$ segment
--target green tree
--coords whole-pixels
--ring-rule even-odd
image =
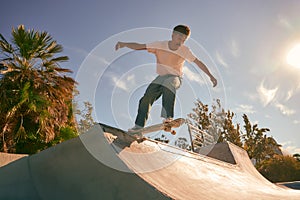
[[[223,142],[227,141],[233,143],[238,146],[241,147],[243,146],[241,139],[240,130],[240,125],[238,124],[235,126],[233,122],[233,118],[235,115],[234,113],[229,110],[225,113],[225,117],[223,125],[223,129],[218,140],[218,142]]]
[[[265,160],[260,163],[257,167],[258,171],[265,177],[272,182],[283,182],[300,180],[300,162],[299,162],[293,157],[291,156],[275,155],[273,157]]]
[[[202,147],[205,139],[207,136],[206,134],[204,135],[203,133],[207,133],[209,129],[210,125],[211,127],[209,116],[209,106],[203,103],[198,99],[197,100],[195,103],[195,108],[193,108],[193,112],[189,114],[188,115],[187,124],[189,124],[191,126],[196,128],[196,129],[201,131],[202,132],[195,131],[197,132],[192,132],[192,129],[189,131],[193,133],[192,137],[192,141],[194,149],[192,150],[196,150]]]
[[[242,145],[240,134],[240,130],[239,125],[235,126],[233,122],[233,118],[235,114],[229,110],[226,112],[222,107],[219,99],[218,98],[214,104],[213,103],[211,111],[209,111],[209,107],[203,103],[199,100],[195,103],[196,107],[192,110],[194,111],[188,115],[188,123],[202,131],[196,134],[193,139],[193,143],[196,148],[201,146],[206,137],[213,137],[214,142],[221,142],[228,141],[233,143],[241,147]],[[205,134],[201,134],[204,132]]]
[[[222,132],[224,127],[224,123],[226,115],[224,110],[222,107],[219,99],[217,99],[214,101],[216,102],[211,105],[212,109],[209,113],[209,122],[210,124],[208,130],[209,135],[213,136],[213,138],[214,142],[218,141],[219,138]]]
[[[198,129],[203,130],[208,130],[209,126],[210,126],[209,115],[209,109],[208,105],[203,103],[198,99],[197,100],[195,103],[195,108],[193,108],[193,112],[189,114],[188,113],[189,123],[190,123],[197,127]]]
[[[247,152],[250,158],[251,158],[255,159],[257,164],[268,158],[272,157],[277,154],[282,154],[279,148],[280,146],[272,137],[268,137],[264,134],[270,131],[270,129],[266,128],[258,128],[257,124],[252,125],[247,115],[245,114],[244,113],[243,117],[245,125],[244,126],[246,133],[242,134],[243,140],[243,147]]]
[[[93,107],[92,106],[90,102],[87,101],[83,102],[84,106],[83,110],[79,109],[78,103],[76,101],[73,105],[75,110],[75,115],[76,113],[78,123],[77,125],[78,129],[77,127],[79,133],[83,133],[90,129],[94,124],[95,126],[95,122],[92,116]]]
[[[83,133],[90,129],[90,128],[96,124],[92,116],[93,110],[92,104],[90,102],[86,101],[83,102],[83,105],[78,105],[80,104],[77,98],[79,94],[79,92],[75,87],[73,94],[74,94],[73,105],[73,112],[77,120],[77,129],[79,134]]]
[[[24,146],[41,146],[35,150],[41,150],[52,144],[53,141],[60,137],[60,133],[65,132],[67,128],[72,134],[76,134],[75,121],[72,110],[73,89],[75,85],[74,79],[65,75],[67,73],[71,73],[71,70],[60,67],[60,63],[68,60],[68,56],[57,56],[64,49],[46,32],[40,32],[33,30],[25,30],[25,26],[21,25],[17,28],[12,30],[12,41],[10,44],[0,33],[0,68],[2,76],[0,80],[0,139],[1,151],[8,152],[20,152]]]

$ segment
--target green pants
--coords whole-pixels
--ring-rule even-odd
[[[151,83],[147,88],[145,93],[143,97],[140,99],[139,104],[138,113],[136,119],[135,124],[139,126],[144,127],[148,118],[149,113],[153,103],[157,100],[162,96],[162,106],[161,117],[166,118],[172,117],[173,119],[174,113],[174,108],[175,102],[176,90],[181,86],[182,80],[180,76],[170,75],[165,75],[163,76],[157,76]]]

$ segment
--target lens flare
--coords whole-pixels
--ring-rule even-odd
[[[290,65],[295,67],[299,67],[300,69],[300,44],[295,45],[288,53],[287,56],[287,63]]]

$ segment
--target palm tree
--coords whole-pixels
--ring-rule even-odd
[[[69,125],[75,125],[71,108],[72,94],[75,83],[74,79],[63,74],[72,72],[71,70],[60,67],[59,63],[69,60],[67,56],[55,56],[63,50],[62,46],[58,44],[47,32],[40,32],[33,30],[25,30],[24,26],[20,24],[17,29],[13,28],[12,33],[12,39],[10,43],[0,34],[0,95],[0,139],[1,151],[8,152],[15,152],[18,144],[23,144],[29,141],[36,143],[48,143],[54,140],[59,133],[60,129]]]

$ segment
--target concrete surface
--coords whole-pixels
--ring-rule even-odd
[[[95,148],[100,155],[105,155],[113,162],[124,169],[130,171],[122,161],[117,156],[115,152],[110,151],[111,149],[103,135],[102,129],[98,126],[89,132],[83,134],[81,138],[76,138],[55,146],[35,155],[22,158],[5,166],[0,168],[0,199],[6,200],[15,199],[30,200],[41,199],[46,200],[61,199],[65,200],[70,199],[84,200],[89,199],[93,200],[100,199],[135,199],[140,200],[142,196],[145,199],[170,199],[142,179],[137,174],[118,171],[103,164],[88,152],[82,141],[83,140]]]
[[[20,159],[10,164],[0,168],[0,199],[170,199],[236,199],[262,199],[266,200],[277,199],[300,199],[300,191],[277,186],[268,181],[257,172],[245,151],[230,143],[224,143],[216,145],[208,149],[205,154],[209,156],[192,153],[151,140],[146,140],[142,142],[133,141],[120,130],[111,134],[107,128],[103,132],[100,125],[96,125],[93,129],[77,138],[48,149],[38,154]]]

